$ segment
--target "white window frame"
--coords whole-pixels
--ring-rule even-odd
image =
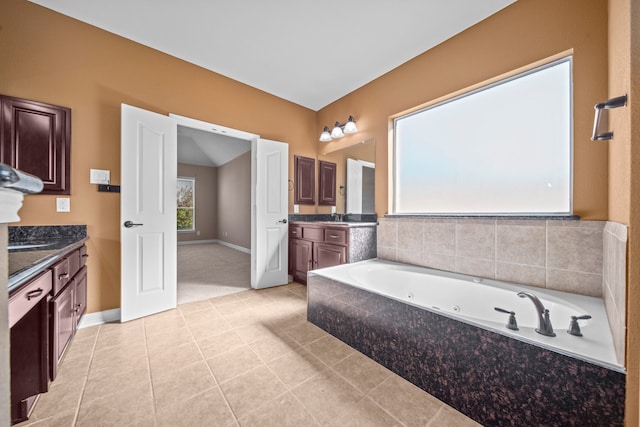
[[[191,186],[193,194],[192,195],[192,204],[191,208],[179,207],[175,207],[178,209],[191,209],[192,213],[192,229],[177,229],[178,233],[191,233],[196,231],[196,219],[195,215],[196,197],[196,188],[195,190],[196,182],[196,177],[182,177],[180,176],[176,178],[178,182],[183,181],[191,182]],[[177,228],[177,223],[175,227]]]
[[[573,211],[573,110],[572,55],[565,52],[543,61],[531,65],[464,90],[436,100],[432,102],[391,118],[393,127],[393,136],[390,148],[389,169],[390,180],[392,186],[389,196],[389,202],[390,212],[396,215],[475,216],[479,217],[510,216],[571,216]],[[568,189],[568,209],[557,211],[537,211],[533,212],[515,211],[485,212],[456,210],[451,212],[433,211],[426,209],[421,209],[417,211],[406,211],[397,208],[399,194],[398,187],[398,174],[399,166],[397,140],[398,131],[396,127],[399,120],[427,111],[483,91],[521,78],[565,62],[569,63],[569,98],[568,102],[569,108],[569,132],[568,141],[569,147],[563,146],[565,151],[568,147]],[[433,134],[427,136],[433,139]]]

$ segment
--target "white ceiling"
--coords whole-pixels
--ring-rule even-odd
[[[215,167],[220,166],[235,158],[251,149],[251,145],[250,141],[222,135],[207,131],[178,125],[178,163]]]
[[[516,0],[406,0],[395,2],[385,0],[137,0],[29,0],[38,4],[226,76],[316,111],[511,4]]]

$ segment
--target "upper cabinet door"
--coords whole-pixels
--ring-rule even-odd
[[[0,139],[0,161],[15,168],[38,177],[44,182],[44,188],[41,194],[55,194],[66,195],[70,194],[70,157],[71,109],[43,103],[0,95],[1,110],[0,115],[1,128]]]
[[[336,175],[337,167],[336,163],[319,160],[319,205],[325,205],[336,206]]]
[[[294,204],[315,204],[315,159],[295,155],[294,160],[295,188],[294,195]]]

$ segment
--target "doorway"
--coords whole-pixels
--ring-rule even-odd
[[[121,321],[124,322],[177,307],[177,234],[176,230],[177,144],[177,127],[181,125],[251,141],[251,199],[250,208],[251,288],[262,288],[287,284],[288,239],[287,210],[288,144],[264,139],[256,135],[172,114],[166,116],[122,103],[121,112],[121,253]]]
[[[177,134],[178,211],[177,262],[177,303],[181,304],[230,294],[251,288],[251,273],[250,269],[251,251],[251,141],[220,134],[211,131],[178,125]]]

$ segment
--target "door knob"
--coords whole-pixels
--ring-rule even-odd
[[[279,223],[287,224],[285,223],[287,223],[287,219],[283,219],[279,221],[277,222]]]
[[[129,228],[140,226],[143,226],[143,224],[134,223],[131,221],[125,221],[124,223],[124,227]]]

